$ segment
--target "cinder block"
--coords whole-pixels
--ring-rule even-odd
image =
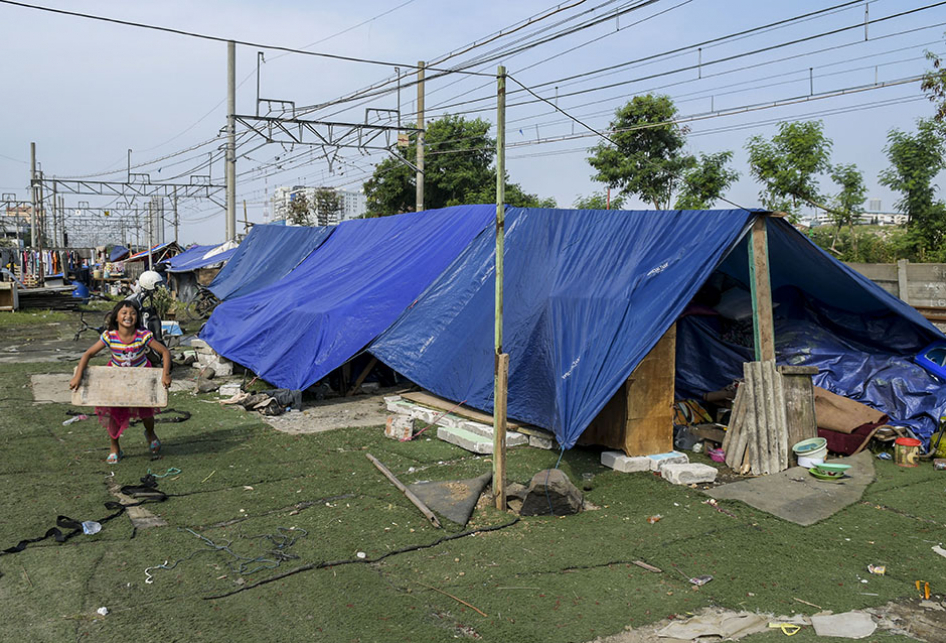
[[[672,451],[666,453],[643,456],[649,459],[651,466],[651,470],[660,472],[665,465],[672,464],[687,464],[689,460],[687,455],[676,451]]]
[[[410,414],[412,418],[419,420],[427,424],[433,424],[439,415],[436,411],[415,404],[410,410]]]
[[[413,432],[413,421],[409,416],[402,414],[395,414],[388,417],[386,421],[385,436],[393,439],[404,440],[411,439]]]
[[[637,472],[651,471],[651,462],[647,456],[628,456],[620,451],[604,451],[601,455],[601,464],[617,471],[626,473]]]
[[[438,413],[434,416],[437,418],[436,423],[440,426],[444,426],[452,428],[464,428],[465,420],[458,416],[448,413],[441,415]]]
[[[225,358],[213,353],[210,354],[198,353],[198,363],[202,369],[208,367],[214,370],[216,376],[231,376],[233,373],[233,363]]]
[[[387,401],[385,405],[387,410],[390,412],[410,415],[411,410],[413,405],[411,403],[401,400],[394,400],[390,401]]]
[[[715,481],[718,471],[715,467],[699,463],[689,463],[685,464],[665,464],[661,470],[661,474],[664,479],[673,484],[682,485],[686,485],[704,483],[710,483]]]
[[[442,440],[450,443],[477,454],[493,454],[493,444],[492,439],[488,439],[463,429],[438,427],[437,432],[437,437]]]
[[[494,432],[491,425],[460,419],[462,420],[456,428],[462,429],[492,441]],[[523,434],[513,431],[507,431],[506,436],[506,444],[507,448],[511,448],[528,444],[528,437]]]
[[[528,442],[530,447],[547,450],[551,450],[555,448],[555,439],[547,438],[533,435],[528,435]]]

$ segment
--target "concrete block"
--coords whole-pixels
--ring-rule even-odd
[[[528,437],[528,442],[530,447],[547,450],[551,450],[555,448],[555,440],[551,438],[546,438],[538,436],[530,435]]]
[[[660,472],[663,466],[670,464],[687,464],[689,461],[688,456],[682,453],[675,451],[665,453],[643,456],[650,460],[651,466],[651,470]]]
[[[413,405],[410,410],[410,416],[427,424],[433,424],[439,415],[436,411],[417,405]]]
[[[241,392],[241,385],[238,383],[222,384],[218,390],[218,394],[226,398],[230,398],[237,395]]]
[[[438,427],[437,432],[437,437],[442,440],[450,443],[477,454],[493,454],[493,444],[492,439],[488,439],[463,429],[454,428]]]
[[[625,473],[651,471],[652,462],[647,456],[627,456],[621,451],[604,451],[601,455],[601,464],[617,471]]]
[[[485,438],[492,440],[494,432],[492,425],[466,420],[462,420],[457,428],[465,430]],[[514,431],[507,430],[506,437],[506,444],[507,448],[525,445],[529,443],[528,436]]]
[[[225,358],[213,353],[208,354],[198,353],[198,363],[202,369],[208,367],[212,369],[216,376],[231,376],[233,373],[233,363]]]
[[[385,436],[389,438],[400,440],[407,440],[411,438],[413,434],[413,421],[409,416],[402,414],[395,414],[387,417],[385,431]]]
[[[383,399],[386,404],[397,402],[402,400],[403,398],[399,395],[395,395],[391,396],[384,396]]]
[[[436,422],[439,426],[443,426],[453,428],[462,428],[466,421],[461,417],[448,413],[441,415],[438,413],[434,416],[437,418]]]
[[[401,400],[393,400],[385,402],[386,409],[390,412],[410,415],[412,405],[408,402]]]
[[[661,470],[661,474],[664,479],[673,484],[681,485],[685,485],[714,482],[718,472],[716,468],[705,464],[695,463],[688,463],[686,464],[665,464]]]

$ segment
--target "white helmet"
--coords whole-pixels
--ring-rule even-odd
[[[161,275],[154,271],[149,270],[142,273],[137,281],[143,290],[152,291],[161,283],[162,279]]]

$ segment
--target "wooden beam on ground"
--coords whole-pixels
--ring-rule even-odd
[[[766,216],[758,216],[752,224],[749,242],[749,268],[752,303],[755,361],[775,360],[775,349],[772,296],[770,276],[766,228],[767,220]]]
[[[390,470],[373,456],[366,453],[366,456],[382,473],[390,481],[426,516],[435,527],[441,528],[442,526],[439,520],[433,512],[412,492],[396,478]]]

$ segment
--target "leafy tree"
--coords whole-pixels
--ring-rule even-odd
[[[712,154],[701,154],[698,162],[684,173],[681,190],[675,205],[675,209],[688,209],[695,210],[711,208],[715,201],[739,178],[739,173],[727,167],[733,156],[733,151],[723,151]]]
[[[604,192],[595,193],[587,197],[577,197],[572,206],[576,209],[599,210],[611,209],[618,210],[622,209],[625,201],[624,197],[619,194],[610,198],[610,208],[608,202],[608,195]]]
[[[818,187],[816,176],[830,171],[830,153],[833,142],[823,135],[823,124],[819,121],[781,123],[777,134],[770,140],[757,136],[751,137],[746,145],[749,155],[750,173],[764,186],[759,198],[765,207],[774,211],[785,211],[797,220],[799,203],[806,203],[825,210],[832,210],[823,203]]]
[[[937,111],[933,118],[937,121],[942,121],[946,120],[946,66],[938,55],[927,50],[926,55],[927,59],[931,61],[933,69],[925,73],[921,84],[921,88],[927,95],[930,101],[936,104]]]
[[[695,158],[684,153],[687,129],[672,122],[678,111],[669,97],[649,94],[635,97],[617,111],[610,125],[612,142],[604,142],[591,149],[592,155],[587,160],[597,172],[592,179],[619,190],[625,196],[636,195],[659,210],[668,207],[685,171],[695,165]]]
[[[328,225],[330,222],[337,221],[337,215],[343,208],[342,196],[334,189],[322,187],[317,189],[314,194],[315,208],[319,225]]]
[[[297,192],[290,201],[289,205],[288,222],[293,225],[306,226],[312,225],[311,208],[308,200],[306,196],[303,192]]]
[[[429,209],[471,203],[489,203],[495,201],[496,174],[492,164],[496,143],[488,134],[491,124],[481,119],[468,120],[460,116],[448,115],[429,123],[425,133],[425,153],[424,206]],[[372,176],[364,185],[369,212],[378,215],[387,215],[414,210],[416,202],[415,171],[399,160],[391,158],[378,163]],[[518,184],[506,181],[506,201],[509,205],[538,207],[543,202],[538,196],[525,193]],[[416,163],[416,135],[411,133],[409,146],[404,150],[404,157],[412,163]]]
[[[934,119],[918,119],[916,132],[912,134],[893,129],[888,134],[884,150],[892,166],[880,173],[879,181],[882,185],[901,193],[902,197],[896,204],[897,208],[909,216],[908,228],[913,249],[919,259],[929,258],[932,253],[941,253],[940,247],[946,237],[946,204],[935,198],[934,178],[946,167],[946,146],[943,135],[943,125]]]
[[[841,191],[834,199],[834,209],[832,217],[836,226],[835,236],[830,249],[834,250],[838,235],[843,225],[849,226],[854,256],[857,257],[857,236],[854,231],[855,222],[863,211],[863,204],[866,198],[867,189],[864,183],[863,175],[854,164],[843,165],[839,164],[833,167],[831,171],[831,179],[841,187]]]

